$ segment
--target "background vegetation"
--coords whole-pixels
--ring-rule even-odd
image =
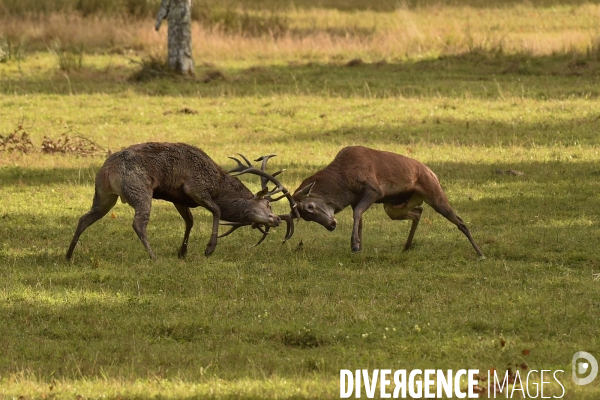
[[[305,1],[195,3],[194,44],[197,79],[176,78],[161,69],[166,31],[153,32],[154,2],[0,2],[0,321],[0,396],[11,398],[205,398],[335,398],[339,389],[339,369],[471,368],[504,370],[562,369],[568,399],[598,398],[600,381],[581,388],[570,383],[571,356],[581,349],[600,356],[600,261],[596,247],[599,241],[600,177],[598,138],[598,24],[600,6],[590,3],[435,2],[426,3]],[[153,264],[131,228],[132,210],[124,204],[85,232],[70,264],[63,258],[78,219],[91,205],[94,175],[108,152],[142,141],[182,141],[200,146],[225,168],[228,155],[278,153],[271,168],[287,168],[282,179],[293,190],[303,178],[326,165],[343,146],[358,144],[399,152],[426,162],[439,176],[453,206],[467,223],[489,259],[479,263],[467,240],[450,224],[427,207],[412,252],[400,252],[410,225],[389,220],[378,206],[366,213],[364,252],[350,255],[351,212],[341,212],[335,233],[302,221],[293,239],[282,246],[280,228],[259,247],[250,248],[259,235],[248,228],[221,240],[212,258],[202,256],[211,220],[207,212],[198,208],[187,261],[175,258],[184,225],[171,204],[155,201],[148,234],[159,261]],[[248,177],[243,180],[255,190],[259,180]],[[550,394],[561,395],[556,384]]]

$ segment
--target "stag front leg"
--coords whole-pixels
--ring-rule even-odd
[[[184,188],[184,192],[190,197],[199,205],[205,208],[213,214],[213,218],[212,231],[209,241],[205,250],[205,256],[210,256],[214,251],[217,245],[218,232],[221,213],[220,209],[217,204],[213,202],[208,193],[204,193],[201,195],[195,193],[193,189],[186,186]]]
[[[188,248],[188,241],[191,230],[193,226],[193,217],[191,212],[189,208],[185,206],[177,204],[173,204],[184,220],[186,226],[184,235],[183,242],[179,251],[178,257],[182,259],[186,256]]]
[[[353,208],[353,216],[354,220],[353,229],[351,240],[351,247],[353,252],[359,252],[362,248],[362,215],[377,199],[381,197],[379,193],[374,190],[369,190],[371,191],[366,192],[364,196]]]

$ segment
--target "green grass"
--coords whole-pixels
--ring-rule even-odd
[[[351,211],[340,213],[338,229],[332,233],[315,224],[300,221],[293,239],[281,246],[284,233],[279,228],[259,247],[251,248],[260,235],[248,228],[222,239],[212,257],[203,257],[211,220],[206,210],[196,208],[188,258],[183,262],[175,256],[183,234],[183,222],[171,204],[155,201],[148,235],[159,261],[153,264],[131,228],[132,208],[119,203],[113,213],[86,230],[70,264],[63,259],[78,219],[91,205],[94,176],[104,157],[0,153],[0,329],[0,397],[113,398],[335,398],[339,393],[339,369],[377,368],[498,369],[525,362],[532,369],[562,369],[569,399],[591,399],[600,396],[600,380],[581,388],[570,381],[572,354],[582,349],[600,357],[600,295],[599,222],[600,197],[598,63],[591,55],[576,53],[538,57],[474,51],[463,55],[402,61],[345,66],[347,59],[308,62],[301,59],[245,60],[225,59],[217,66],[198,66],[197,77],[217,68],[226,78],[207,82],[171,78],[136,83],[127,79],[139,66],[118,55],[85,55],[82,68],[61,73],[56,57],[45,51],[0,65],[0,134],[7,135],[21,123],[39,150],[43,136],[82,135],[113,151],[142,141],[181,141],[200,146],[220,165],[230,166],[227,156],[240,152],[252,157],[277,152],[271,169],[287,168],[281,179],[291,191],[307,176],[326,165],[343,146],[358,144],[397,152],[422,160],[437,173],[454,209],[466,221],[488,259],[481,263],[462,233],[427,206],[411,252],[401,252],[410,224],[390,221],[378,205],[365,214],[364,251],[353,256],[350,251]],[[523,176],[497,175],[496,169],[523,171]],[[243,177],[252,190],[259,187],[258,179]],[[186,107],[198,114],[178,113]]]

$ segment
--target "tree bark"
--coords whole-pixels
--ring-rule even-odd
[[[166,18],[168,22],[168,67],[179,74],[195,75],[194,68],[194,62],[192,57],[191,36],[191,14],[192,0],[162,0],[161,6],[158,13],[155,28],[158,31],[163,20]]]

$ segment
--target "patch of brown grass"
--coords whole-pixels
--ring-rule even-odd
[[[79,15],[61,14],[49,14],[51,15],[15,17],[5,17],[0,19],[0,37],[8,37],[24,41],[28,50],[38,51],[45,50],[57,41],[64,45],[73,47],[82,46],[88,51],[93,51],[110,49],[115,50],[141,50],[161,47],[162,43],[166,43],[166,30],[157,33],[153,30],[153,21],[122,17],[115,17],[93,16],[85,18]]]
[[[208,14],[194,22],[192,28],[194,58],[218,64],[224,60],[233,60],[253,62],[257,60],[286,60],[328,61],[333,57],[344,60],[360,58],[367,63],[383,59],[390,60],[416,59],[481,51],[538,55],[575,52],[589,53],[596,58],[598,51],[597,21],[600,16],[600,5],[585,4],[573,6],[557,6],[550,8],[540,8],[526,5],[498,8],[477,8],[461,6],[431,6],[412,8],[402,7],[390,12],[361,11],[345,12],[333,9],[291,9],[271,12],[236,9]],[[25,43],[28,50],[45,50],[56,40],[65,46],[80,47],[87,52],[106,51],[141,55],[166,53],[166,29],[154,31],[154,20],[129,17],[93,15],[85,18],[79,15],[50,14],[41,16],[5,17],[0,19],[0,37],[10,38],[13,43]]]

